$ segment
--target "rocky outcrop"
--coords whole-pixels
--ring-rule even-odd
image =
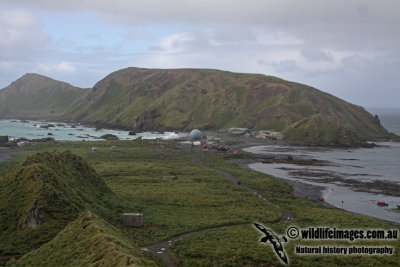
[[[38,205],[38,201],[35,202],[35,207],[30,210],[27,217],[25,224],[28,228],[34,229],[36,228],[43,223],[43,217],[40,210]]]

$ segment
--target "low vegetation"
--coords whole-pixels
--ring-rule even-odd
[[[325,227],[347,229],[398,229],[398,225],[346,212],[302,198],[290,198],[290,187],[282,181],[268,178],[264,175],[247,169],[243,169],[232,163],[227,162],[220,156],[208,156],[203,158],[203,162],[208,166],[227,171],[239,179],[246,185],[252,188],[257,188],[262,195],[290,211],[293,217],[290,222],[281,224],[263,223],[266,227],[271,229],[278,235],[286,235],[286,231],[291,225],[299,228],[318,227]],[[263,245],[258,242],[263,235],[252,227],[252,222],[246,225],[233,226],[210,230],[186,238],[177,242],[171,249],[171,254],[179,266],[284,266],[276,256],[271,244]],[[295,246],[340,246],[344,247],[359,246],[387,246],[394,247],[395,251],[400,249],[400,240],[368,241],[364,240],[358,241],[305,241],[300,239],[290,240],[284,244],[284,248],[290,260],[291,266],[394,266],[400,259],[400,254],[396,252],[391,256],[372,255],[329,255],[303,256],[295,253]]]
[[[41,144],[24,148],[41,153],[28,157],[25,162],[21,154],[12,160],[22,162],[10,173],[0,178],[1,188],[8,188],[19,174],[28,177],[27,170],[21,171],[23,167],[51,161],[43,170],[55,165],[51,176],[57,173],[65,180],[63,173],[65,169],[57,164],[67,164],[92,175],[90,179],[95,186],[67,183],[77,188],[89,186],[86,196],[92,192],[102,192],[107,201],[87,199],[84,206],[71,213],[66,220],[63,213],[53,212],[54,220],[47,221],[45,216],[42,224],[35,229],[24,229],[41,234],[41,244],[19,235],[15,218],[26,212],[10,213],[10,195],[2,191],[0,202],[1,208],[2,254],[16,254],[32,251],[10,265],[34,265],[42,260],[49,266],[58,266],[71,254],[75,265],[106,264],[125,267],[127,262],[140,265],[152,264],[155,259],[138,251],[138,247],[165,240],[172,236],[204,229],[204,231],[184,238],[169,248],[169,253],[179,266],[277,266],[281,264],[270,245],[259,245],[260,233],[251,226],[254,221],[260,222],[280,235],[285,235],[286,228],[293,225],[300,227],[321,226],[344,228],[399,228],[396,225],[342,211],[301,198],[290,198],[291,187],[283,181],[238,166],[229,160],[236,158],[252,158],[246,153],[240,152],[235,155],[229,152],[207,153],[192,148],[178,149],[174,143],[159,145],[147,145],[137,141],[125,141],[112,140],[97,142],[71,142],[52,144]],[[294,246],[300,244],[320,245],[331,244],[354,245],[348,242],[331,242],[317,243],[312,241],[291,240],[284,245],[292,266],[355,266],[385,266],[399,264],[399,253],[392,256],[299,256],[294,253]],[[144,228],[123,228],[119,215],[123,212],[142,212],[144,216]],[[230,182],[215,169],[231,174],[245,186],[257,189],[258,193],[273,203],[271,205],[237,185]],[[385,245],[400,249],[400,244],[398,240],[378,242],[353,242],[359,245]],[[289,223],[277,224],[283,213],[279,206],[289,211],[293,219]],[[49,222],[60,225],[52,231],[40,231]],[[1,174],[16,164],[10,161],[8,165],[0,164]],[[33,190],[24,190],[27,199],[36,199],[28,196],[37,194],[32,186]],[[29,211],[33,204],[23,204],[24,209]],[[97,152],[91,152],[92,145],[98,147]],[[43,152],[55,149],[59,152]],[[63,156],[69,160],[63,163]],[[88,163],[82,164],[82,158]],[[110,150],[113,145],[117,150]],[[81,229],[87,224],[87,229]]]
[[[10,262],[9,266],[47,266],[51,267],[58,266],[157,266],[154,262],[145,259],[134,241],[128,238],[118,229],[98,217],[86,209],[78,218],[68,225],[49,242],[37,249],[25,255],[16,262]]]
[[[114,224],[118,224],[120,214],[124,209],[122,202],[109,188],[102,179],[83,159],[69,152],[43,152],[29,156],[4,177],[0,181],[0,230],[0,254],[22,254],[47,242],[52,238],[70,222],[76,219],[79,213],[85,209],[89,209]]]
[[[98,128],[109,127],[132,130],[136,132],[145,131],[190,130],[196,128],[204,130],[216,130],[234,127],[245,127],[254,130],[273,130],[284,132],[290,142],[311,145],[329,145],[356,146],[368,139],[385,139],[394,138],[381,125],[379,119],[368,113],[365,109],[308,86],[265,75],[234,73],[225,71],[201,69],[179,69],[171,70],[127,68],[112,73],[96,84],[92,89],[84,90],[35,74],[26,75],[0,91],[0,118],[16,118],[70,120],[94,125]]]

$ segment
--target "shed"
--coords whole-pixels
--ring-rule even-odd
[[[192,142],[188,141],[187,141],[180,142],[180,145],[183,146],[191,146],[194,144]]]
[[[250,130],[247,128],[229,128],[228,131],[228,133],[236,135],[242,135],[248,133],[250,133]]]
[[[143,227],[143,214],[139,213],[124,213],[122,216],[123,222],[123,226],[132,227]]]

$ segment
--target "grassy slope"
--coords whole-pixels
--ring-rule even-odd
[[[90,209],[109,221],[116,223],[119,221],[119,215],[123,208],[119,200],[90,166],[85,163],[81,158],[67,151],[62,153],[52,152],[44,152],[29,156],[26,160],[14,168],[10,173],[0,180],[1,185],[0,190],[0,254],[15,254],[24,253],[43,244],[52,238],[71,221],[75,219],[82,210]],[[40,211],[44,222],[33,229],[26,224],[29,214],[37,207]]]
[[[300,198],[290,199],[291,188],[284,182],[256,172],[239,168],[226,160],[232,157],[228,154],[208,155],[201,159],[204,164],[230,173],[249,187],[255,188],[269,200],[291,211],[295,219],[287,224],[272,224],[282,214],[273,206],[267,205],[255,196],[228,182],[219,174],[204,168],[199,167],[191,162],[191,151],[183,151],[172,149],[174,145],[164,147],[144,145],[137,142],[123,141],[105,141],[103,142],[79,142],[65,143],[57,145],[58,150],[69,150],[85,158],[96,171],[101,174],[107,184],[129,207],[131,212],[145,212],[145,227],[138,229],[121,228],[125,235],[141,245],[163,240],[177,234],[220,225],[235,225],[208,231],[185,238],[177,243],[171,251],[177,263],[183,266],[275,266],[280,264],[270,246],[259,245],[260,234],[250,225],[254,221],[259,221],[272,228],[277,234],[285,234],[286,227],[295,225],[301,227],[318,226],[371,229],[382,228],[398,228],[398,225],[391,224],[338,210]],[[384,257],[359,256],[299,257],[292,252],[294,244],[305,243],[300,241],[291,241],[284,246],[293,266],[395,266],[399,261],[400,254]],[[378,242],[382,246],[393,246],[399,252],[400,245],[398,240]],[[162,179],[172,171],[180,177],[176,181]],[[42,144],[31,148],[42,150],[55,149],[52,145]],[[310,245],[328,245],[333,243],[313,241]],[[99,147],[99,153],[89,153],[91,146]],[[358,242],[357,245],[372,245],[377,242]],[[117,146],[117,151],[111,153],[110,146]],[[350,246],[354,243],[344,242],[343,246]],[[248,156],[240,153],[234,157]],[[121,227],[117,222],[112,225]]]
[[[156,266],[154,263],[145,259],[134,242],[125,236],[122,232],[105,221],[99,218],[90,211],[85,211],[74,221],[65,227],[54,239],[37,249],[25,255],[16,262],[11,262],[6,266],[103,266]]]
[[[250,170],[241,168],[234,164],[225,162],[226,156],[208,156],[202,160],[206,165],[220,169],[230,173],[252,188],[257,188],[262,195],[290,211],[294,218],[289,223],[279,224],[274,224],[263,222],[267,228],[271,228],[277,235],[286,235],[286,229],[292,226],[305,229],[309,227],[326,227],[342,229],[399,229],[398,225],[346,212],[302,198],[290,198],[288,192],[282,188],[282,181],[275,180],[276,185],[267,184],[266,180],[272,179],[264,175]],[[171,253],[177,264],[182,266],[284,266],[276,256],[271,245],[261,245],[259,241],[262,235],[259,231],[255,230],[250,223],[248,225],[234,226],[211,230],[188,237],[176,243],[171,249]],[[306,241],[299,239],[293,240],[289,239],[289,243],[284,243],[284,248],[289,258],[291,266],[398,266],[400,259],[400,240],[386,240],[376,241],[372,240],[348,241],[317,240],[313,241]],[[295,254],[295,249],[297,245],[304,246],[339,246],[343,247],[362,246],[385,246],[394,247],[396,252],[393,256],[349,255],[326,255],[306,256]]]
[[[35,74],[27,74],[22,77],[4,89],[0,90],[0,117],[35,119],[43,119],[58,118],[65,113],[66,110],[74,108],[75,104],[89,91],[74,87],[68,84]]]
[[[127,128],[133,128],[137,130],[168,130],[200,128],[201,129],[218,129],[230,127],[247,127],[256,129],[272,129],[286,132],[289,141],[310,144],[355,144],[365,139],[372,139],[388,136],[387,132],[378,121],[361,107],[356,106],[313,88],[301,84],[290,82],[274,77],[251,74],[243,74],[212,70],[190,69],[168,70],[159,70],[128,68],[113,73],[96,84],[79,107],[66,116],[92,123],[121,125]],[[340,139],[342,132],[348,133],[352,138]]]
[[[170,70],[127,68],[112,73],[96,84],[93,89],[84,90],[35,74],[27,74],[0,92],[0,117],[4,117],[73,120],[94,124],[130,129],[137,131],[149,130],[210,129],[220,129],[230,127],[247,127],[257,130],[262,129],[266,130],[271,129],[285,132],[289,141],[306,144],[320,144],[358,145],[364,139],[389,138],[388,133],[375,118],[362,108],[305,85],[287,81],[274,77],[256,74],[242,74],[216,70],[198,69],[180,69]],[[344,131],[350,138],[340,138]]]
[[[134,142],[115,141],[89,143],[78,143],[73,147],[69,144],[59,146],[58,150],[69,149],[74,153],[82,155],[104,179],[106,183],[119,197],[123,199],[129,208],[130,212],[144,212],[145,227],[138,229],[124,229],[125,233],[141,244],[146,244],[168,238],[169,236],[201,229],[212,226],[246,223],[255,218],[266,221],[275,221],[281,214],[279,209],[261,202],[253,195],[237,188],[220,175],[194,165],[189,154],[171,148],[167,150],[159,147],[153,147]],[[179,179],[174,182],[170,177],[164,180],[164,176],[171,176],[170,172],[176,173]],[[87,153],[93,145],[99,148],[99,153]],[[116,152],[109,151],[112,145],[118,146]]]

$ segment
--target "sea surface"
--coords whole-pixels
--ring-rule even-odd
[[[132,140],[141,137],[144,139],[154,139],[158,138],[167,139],[173,139],[189,135],[185,133],[163,132],[165,133],[149,132],[138,133],[135,135],[129,135],[129,131],[103,129],[97,130],[94,128],[78,124],[73,124],[56,122],[34,121],[8,120],[0,120],[0,136],[8,136],[11,138],[17,138],[38,139],[50,137],[60,141],[77,141],[81,140],[92,141],[99,140],[102,135],[107,134],[111,134],[115,135],[122,140]],[[42,128],[50,124],[54,125],[54,127]]]
[[[376,113],[380,119],[382,125],[390,132],[397,133],[395,134],[400,135],[400,108],[367,108],[367,109],[370,113],[375,115]]]
[[[339,208],[388,221],[400,223],[400,142],[380,142],[376,148],[365,148],[349,149],[314,147],[272,145],[251,147],[244,150],[253,153],[286,157],[290,155],[297,159],[314,159],[326,161],[327,165],[319,166],[304,166],[292,164],[266,163],[253,163],[248,166],[254,170],[272,175],[277,177],[307,184],[321,186],[325,188],[322,192],[324,201]],[[383,113],[377,113],[383,126],[390,131],[400,135],[400,110],[387,111]],[[389,206],[378,206],[377,202],[386,202]]]

